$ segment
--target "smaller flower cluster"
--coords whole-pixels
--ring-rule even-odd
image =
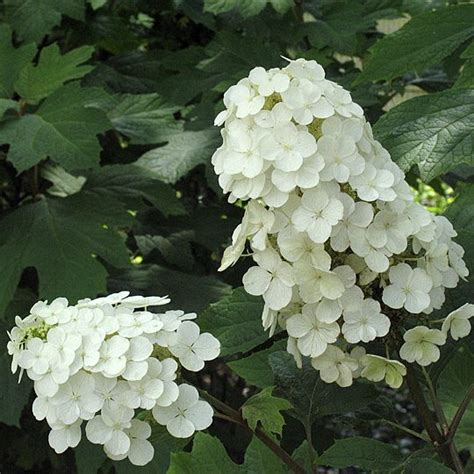
[[[157,422],[165,426],[172,436],[182,438],[190,437],[195,431],[207,428],[212,422],[213,410],[207,402],[200,400],[197,389],[185,383],[178,385],[176,381],[179,365],[191,371],[201,371],[205,362],[216,358],[220,351],[220,342],[209,333],[200,333],[199,326],[192,321],[197,314],[174,310],[159,314],[151,312],[149,308],[170,303],[167,297],[129,296],[129,292],[125,291],[100,298],[80,300],[76,305],[69,305],[66,298],[58,298],[50,303],[40,301],[32,307],[28,316],[23,319],[17,316],[16,325],[9,335],[8,351],[12,358],[12,373],[19,368],[33,381],[36,395],[33,405],[33,414],[39,420],[45,419],[50,426],[49,443],[58,454],[78,445],[82,436],[81,426],[84,420],[86,437],[91,443],[103,445],[107,457],[116,460],[128,458],[134,465],[145,465],[153,459],[154,449],[148,439],[152,433],[150,424],[135,416],[137,412],[150,411]]]

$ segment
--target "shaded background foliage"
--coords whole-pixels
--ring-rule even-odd
[[[420,429],[406,395],[357,383],[349,390],[323,384],[310,367],[299,373],[278,338],[268,342],[260,324],[261,302],[236,289],[249,262],[239,263],[224,274],[216,273],[221,255],[243,211],[226,203],[209,163],[221,136],[211,123],[221,108],[222,93],[255,66],[274,67],[285,64],[283,57],[316,59],[326,68],[328,77],[349,89],[375,127],[375,133],[406,173],[420,200],[437,213],[447,212],[459,232],[459,242],[466,247],[468,266],[473,264],[474,168],[474,6],[455,1],[391,0],[157,0],[3,0],[0,4],[0,285],[0,378],[0,438],[0,471],[5,473],[46,472],[166,472],[173,452],[170,472],[286,472],[258,442],[239,429],[217,421],[211,431],[224,443],[207,435],[196,436],[191,458],[189,442],[174,440],[158,429],[152,434],[156,452],[151,468],[132,468],[131,464],[106,461],[98,448],[82,443],[74,453],[56,456],[47,445],[45,425],[31,418],[27,380],[18,387],[9,370],[5,331],[39,298],[67,296],[70,300],[125,289],[141,294],[170,294],[173,307],[198,312],[201,326],[221,338],[223,360],[212,365],[194,382],[237,407],[257,390],[275,386],[292,403],[280,443],[304,464],[310,439],[319,455],[333,444],[320,463],[341,468],[357,464],[364,470],[374,469],[353,456],[367,449],[376,452],[386,471],[420,472],[418,440],[392,428],[394,422]],[[465,389],[459,381],[473,377],[465,370],[472,338],[459,353],[449,344],[432,375],[446,381],[441,396],[448,406]],[[470,411],[460,435],[460,447],[473,448],[474,413]],[[348,446],[334,439],[356,435],[377,438],[394,446],[365,445],[363,438]],[[466,282],[449,295],[447,310],[472,292],[472,283]],[[271,422],[281,431],[283,420],[270,395],[264,405]],[[349,453],[345,464],[336,452]]]

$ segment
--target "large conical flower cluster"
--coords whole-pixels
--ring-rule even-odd
[[[399,387],[406,369],[400,361],[375,354],[369,355],[358,345],[386,337],[393,324],[403,315],[417,318],[443,306],[445,288],[454,288],[469,273],[463,261],[464,250],[451,239],[457,235],[446,217],[433,215],[416,202],[400,168],[392,161],[388,152],[376,141],[360,107],[353,102],[349,92],[326,78],[324,69],[317,62],[297,59],[281,69],[254,68],[249,75],[228,89],[224,96],[225,110],[216,117],[216,125],[222,125],[223,144],[213,155],[212,162],[222,188],[229,196],[229,202],[247,201],[243,221],[234,231],[231,245],[224,253],[221,269],[227,268],[240,258],[248,240],[255,264],[242,278],[248,294],[262,296],[264,300],[263,325],[272,334],[278,325],[288,333],[288,350],[300,365],[302,356],[308,356],[324,381],[348,387],[359,374],[371,380],[384,380],[392,386]],[[403,360],[426,365],[439,359],[439,349],[454,326],[453,321],[441,330],[419,325],[404,333],[405,342],[399,354]],[[464,308],[464,334],[474,311],[471,304]]]
[[[177,384],[178,362],[189,371],[200,371],[204,366],[204,362],[216,358],[220,351],[220,342],[208,333],[201,334],[198,325],[191,321],[197,314],[180,311],[152,312],[149,308],[169,303],[170,299],[162,297],[129,296],[129,292],[126,291],[93,300],[82,300],[72,307],[65,298],[57,298],[49,304],[43,301],[36,303],[24,319],[16,317],[16,326],[11,330],[8,351],[12,357],[12,372],[16,372],[19,366],[33,381],[37,397],[33,404],[33,413],[38,420],[45,419],[51,428],[48,441],[58,454],[78,445],[82,437],[81,425],[85,422],[85,434],[90,442],[104,446],[104,451],[111,459],[120,460],[128,457],[133,464],[144,465],[153,459],[154,449],[148,439],[151,434],[151,426],[143,415],[146,410],[175,437],[187,438],[196,431],[206,429],[212,422],[213,410],[208,403],[199,399],[197,389],[187,384]]]

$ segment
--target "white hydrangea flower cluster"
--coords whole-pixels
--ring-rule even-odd
[[[86,298],[71,306],[65,298],[58,298],[50,303],[41,300],[32,307],[28,316],[23,319],[17,316],[16,325],[9,335],[8,351],[12,358],[12,373],[20,367],[34,383],[34,389],[37,396],[33,404],[33,413],[37,420],[45,419],[50,426],[49,443],[58,454],[78,445],[82,437],[81,425],[85,421],[85,435],[90,442],[102,445],[107,456],[114,460],[129,459],[134,465],[145,465],[153,459],[154,449],[148,439],[152,433],[150,424],[135,416],[147,411],[176,438],[187,438],[197,430],[203,430],[212,423],[213,410],[207,402],[200,400],[197,389],[190,385],[177,383],[178,360],[182,367],[195,372],[203,369],[205,361],[216,359],[220,351],[220,342],[209,333],[200,333],[199,326],[192,321],[197,314],[180,311],[152,312],[148,308],[167,304],[170,300],[166,297],[130,296],[128,290],[92,300]]]
[[[462,247],[451,239],[457,235],[446,217],[433,215],[417,203],[401,169],[392,161],[388,152],[376,141],[360,107],[353,102],[349,92],[326,78],[324,69],[314,60],[297,59],[281,69],[254,68],[249,75],[228,89],[224,96],[225,110],[216,117],[215,125],[222,125],[222,143],[211,159],[221,187],[229,196],[229,202],[248,201],[242,223],[234,230],[231,246],[224,251],[221,271],[232,265],[241,257],[248,240],[255,264],[242,278],[248,294],[262,296],[264,300],[263,325],[272,335],[278,325],[288,333],[288,350],[300,365],[302,356],[308,356],[324,381],[349,387],[354,377],[361,375],[371,380],[383,380],[395,387],[401,385],[406,369],[403,363],[376,355],[363,355],[356,344],[370,342],[388,335],[392,324],[409,315],[418,319],[443,305],[445,288],[453,288],[468,275]],[[407,330],[400,358],[423,365],[436,361],[439,356],[438,346],[444,343],[449,330],[455,339],[467,333],[468,318],[473,314],[472,305],[464,311],[469,317],[451,316],[441,330],[422,326]]]

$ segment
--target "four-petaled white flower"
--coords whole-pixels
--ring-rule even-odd
[[[254,258],[258,266],[251,267],[246,273],[243,278],[243,283],[246,290],[249,294],[258,296],[262,295],[266,303],[271,309],[278,310],[283,308],[290,302],[292,294],[292,288],[294,284],[293,272],[291,267],[288,263],[284,262],[274,250],[270,249],[266,249],[265,251],[257,253]]]
[[[130,438],[130,446],[127,452],[120,455],[114,455],[105,448],[105,451],[110,458],[117,461],[123,460],[128,457],[129,461],[134,465],[143,466],[149,463],[153,459],[154,453],[154,446],[147,440],[151,435],[152,430],[149,424],[143,421],[137,419],[133,419],[129,428],[124,429],[124,433]]]
[[[388,359],[377,355],[368,354],[364,356],[363,363],[363,368],[361,372],[361,376],[373,382],[379,382],[383,380],[391,387],[397,389],[402,385],[404,375],[405,377],[407,371],[405,366],[400,361]]]
[[[340,332],[340,327],[336,322],[330,323],[326,323],[319,320],[317,316],[317,304],[307,304],[303,306],[301,314],[296,314],[290,317],[285,324],[289,335],[297,340],[297,346],[301,354],[312,357],[316,357],[324,353],[328,345],[335,342]]]
[[[71,424],[66,424],[58,420],[52,423],[51,430],[48,437],[48,441],[50,445],[55,451],[58,454],[65,452],[69,447],[74,448],[78,445],[81,439],[81,428],[82,420],[78,420]]]
[[[304,192],[301,202],[301,206],[293,214],[291,219],[295,229],[301,232],[306,232],[313,241],[317,243],[324,243],[330,237],[332,229],[342,218],[344,209],[342,203],[337,198],[329,197],[325,191],[318,189],[311,189]]]
[[[173,436],[177,438],[188,438],[197,430],[202,430],[207,428],[212,423],[213,409],[208,403],[199,399],[199,395],[197,389],[187,384],[181,384],[179,387],[179,395],[176,401],[170,405],[165,407],[156,405],[153,410],[153,415],[156,421],[167,428],[168,432]]]
[[[326,351],[321,355],[311,359],[312,366],[319,371],[321,379],[322,380],[327,383],[336,383],[342,387],[347,387],[351,385],[353,380],[353,373],[358,369],[358,365],[357,361],[337,347],[333,345],[327,347]]]
[[[169,348],[170,352],[175,356],[179,358],[181,365],[187,369],[196,372],[202,369],[207,361],[215,359],[218,355],[220,351],[220,342],[213,336],[209,333],[204,333],[200,334],[200,330],[198,325],[190,321],[186,321],[181,324],[177,330],[174,340],[170,343]]]
[[[432,287],[432,281],[429,275],[423,269],[419,268],[412,269],[407,263],[402,263],[390,268],[389,274],[390,284],[384,289],[382,298],[384,303],[395,309],[399,309],[403,307],[408,311],[415,314],[419,313],[428,307],[430,303],[429,293]]]
[[[52,397],[51,402],[57,409],[57,416],[63,423],[68,424],[74,423],[80,418],[84,420],[88,420],[92,418],[96,412],[102,408],[103,402],[95,391],[95,386],[94,379],[84,372],[79,372],[68,380],[69,381],[60,386],[56,394]]]
[[[115,406],[104,406],[101,412],[101,414],[88,421],[86,427],[86,434],[87,438],[91,443],[104,445],[105,450],[114,456],[119,456],[128,453],[131,443],[130,438],[124,431],[131,427],[131,421],[134,414],[134,410],[122,405]]]
[[[472,328],[469,319],[474,316],[474,305],[466,303],[462,306],[449,314],[444,321],[442,325],[442,332],[447,335],[449,333],[454,340],[465,337],[470,333]]]
[[[344,311],[343,317],[344,321],[342,328],[342,332],[346,340],[351,343],[365,342],[366,343],[371,341],[378,337],[382,337],[388,334],[390,326],[390,321],[388,317],[381,313],[381,308],[378,302],[370,298],[362,301],[358,307],[354,310]]]
[[[431,329],[424,326],[418,326],[409,330],[404,334],[403,339],[405,341],[400,350],[400,357],[404,360],[411,363],[415,362],[422,366],[426,366],[438,360],[440,356],[440,351],[438,347],[445,344],[446,340],[446,336],[442,331],[435,329]]]

